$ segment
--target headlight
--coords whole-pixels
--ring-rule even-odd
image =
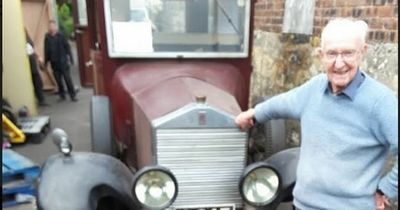
[[[276,198],[279,193],[281,182],[280,176],[275,169],[271,166],[264,162],[259,162],[250,165],[246,168],[240,181],[239,188],[240,186],[240,193],[243,199],[249,204],[253,206],[264,206],[270,204]]]
[[[164,209],[171,205],[175,200],[177,196],[178,191],[178,187],[177,182],[173,174],[167,169],[163,167],[159,166],[151,166],[149,167],[145,167],[140,170],[135,174],[134,178],[132,191],[135,199],[137,203],[141,206],[146,209]]]

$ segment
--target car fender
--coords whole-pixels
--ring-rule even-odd
[[[74,152],[67,156],[60,154],[49,157],[43,165],[38,185],[38,208],[42,210],[72,210],[82,210],[103,209],[98,207],[110,205],[109,209],[124,209],[128,210],[139,209],[133,202],[131,191],[133,174],[130,171],[122,162],[110,156],[98,153],[80,152]]]
[[[300,147],[293,147],[295,148],[286,149],[279,152],[266,159],[265,162],[273,166],[278,172],[281,177],[281,189],[276,199],[275,198],[274,206],[278,206],[280,202],[285,202],[292,201],[293,197],[292,193],[296,180],[296,174],[298,163],[300,151]]]

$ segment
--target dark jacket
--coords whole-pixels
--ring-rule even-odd
[[[68,66],[68,56],[69,58],[71,63],[73,63],[73,59],[71,51],[70,46],[66,38],[60,33],[58,32],[53,36],[48,33],[46,33],[45,37],[45,41],[44,45],[45,49],[45,63],[46,65],[49,61],[50,62],[52,66],[60,66],[58,67],[64,66],[62,67]]]

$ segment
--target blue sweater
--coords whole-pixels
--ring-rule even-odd
[[[300,157],[297,172],[297,181],[293,192],[295,205],[302,210],[315,209],[356,210],[370,210],[375,209],[374,194],[378,186],[388,196],[393,199],[398,195],[398,99],[392,91],[359,70],[356,77],[342,93],[336,96],[332,94],[326,74],[317,75],[304,84],[285,93],[276,96],[260,104],[255,107],[255,117],[258,122],[264,122],[271,119],[288,118],[300,120],[301,124],[301,142]],[[386,175],[382,176],[382,172],[388,152],[392,153],[395,158],[395,165]]]

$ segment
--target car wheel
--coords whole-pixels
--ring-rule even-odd
[[[116,157],[116,146],[113,140],[111,117],[110,104],[108,97],[102,96],[93,96],[91,100],[91,111],[90,115],[91,119],[91,144],[93,152],[106,154],[112,156]]]

